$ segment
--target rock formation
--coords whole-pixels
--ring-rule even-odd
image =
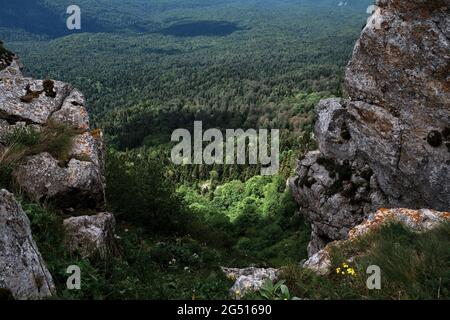
[[[30,223],[27,216],[15,199],[13,195],[5,190],[0,190],[0,295],[8,293],[15,299],[39,299],[48,297],[55,293],[55,287],[51,276],[31,235]]]
[[[348,241],[353,241],[371,231],[379,228],[384,224],[390,222],[400,222],[408,228],[416,232],[422,232],[432,230],[440,224],[446,221],[450,223],[450,212],[439,212],[434,210],[424,209],[419,210],[403,209],[388,209],[382,208],[375,213],[370,215],[368,219],[361,224],[352,229],[349,233]],[[303,267],[310,269],[319,274],[323,275],[330,272],[331,264],[330,252],[332,247],[341,245],[344,241],[336,241],[331,243],[330,243],[323,249],[313,255],[304,263]]]
[[[370,22],[364,29],[355,47],[352,58],[347,68],[345,82],[350,99],[330,99],[321,101],[316,108],[317,118],[315,133],[320,150],[309,153],[299,163],[295,177],[289,181],[295,197],[312,226],[312,240],[309,247],[309,254],[313,255],[331,241],[346,239],[351,228],[362,222],[369,214],[382,207],[429,208],[445,211],[450,210],[450,0],[377,0],[378,9]]]
[[[19,59],[0,44],[0,161],[1,169],[12,163],[12,178],[16,186],[35,202],[51,202],[54,208],[67,213],[77,214],[77,209],[102,209],[105,201],[104,156],[103,136],[100,130],[91,130],[83,95],[69,84],[51,80],[36,80],[22,75]],[[0,298],[25,299],[37,299],[49,297],[55,293],[55,286],[36,245],[32,237],[29,220],[12,194],[5,190],[0,190]],[[68,251],[87,257],[95,254],[103,258],[115,251],[115,220],[112,214],[101,213],[97,215],[69,218],[64,221]],[[6,155],[14,154],[14,139],[18,132],[32,133],[30,137],[38,136],[38,143],[32,143],[6,163]],[[40,148],[41,144],[46,147],[55,131],[65,135],[64,146],[57,145],[56,149],[67,149],[63,157],[58,157],[58,152]]]
[[[62,161],[47,153],[32,155],[17,167],[13,175],[19,187],[34,201],[51,201],[61,208],[69,208],[73,207],[92,208],[102,207],[104,202],[104,173],[103,138],[100,131],[90,130],[88,114],[84,106],[85,102],[83,95],[70,85],[62,82],[50,80],[37,80],[23,76],[20,70],[20,62],[13,58],[0,74],[0,147],[6,134],[10,133],[20,127],[24,128],[28,127],[40,131],[51,126],[64,126],[73,130],[76,134],[68,159]]]
[[[74,217],[64,220],[64,226],[66,238],[66,245],[71,253],[77,253],[86,258],[93,256],[97,256],[104,258],[116,252],[115,236],[115,219],[113,215],[109,213],[100,213],[93,216],[86,216]]]
[[[222,267],[222,271],[226,274],[229,279],[236,281],[230,290],[230,296],[237,300],[241,299],[243,297],[247,294],[251,292],[255,292],[260,290],[264,286],[265,281],[269,280],[273,282],[277,280],[279,272],[279,270],[271,268],[268,269],[251,267],[242,269],[236,268],[228,268]]]

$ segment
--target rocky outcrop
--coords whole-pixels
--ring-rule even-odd
[[[222,267],[222,271],[226,274],[229,279],[236,281],[230,290],[230,294],[233,298],[238,300],[243,297],[250,292],[255,292],[260,290],[264,286],[265,281],[269,280],[273,282],[277,280],[279,272],[279,270],[271,268],[268,269],[251,267],[243,269],[233,268],[228,268]]]
[[[375,213],[370,215],[368,219],[361,224],[352,229],[349,233],[348,241],[353,241],[366,234],[379,228],[384,224],[392,222],[396,222],[401,223],[408,228],[416,232],[423,232],[431,230],[435,228],[442,223],[450,222],[450,212],[439,212],[434,210],[424,209],[419,210],[403,209],[388,209],[382,208]],[[331,259],[330,255],[332,247],[342,245],[345,241],[336,241],[326,245],[326,247],[313,255],[303,264],[303,267],[311,270],[321,275],[327,275],[331,270]]]
[[[384,224],[392,221],[401,223],[408,228],[416,232],[423,232],[431,230],[443,223],[450,221],[450,212],[440,212],[435,210],[427,209],[414,210],[401,208],[391,209],[382,208],[375,213],[370,215],[368,219],[361,224],[352,229],[349,233],[349,239],[352,240],[380,227]]]
[[[319,275],[325,275],[329,274],[332,266],[331,261],[331,253],[330,249],[332,244],[336,244],[338,242],[331,242],[317,252],[310,256],[308,260],[303,263],[303,268],[310,270]]]
[[[64,226],[66,238],[66,244],[70,252],[79,254],[85,258],[96,256],[96,257],[105,258],[116,253],[117,249],[116,244],[115,223],[115,219],[113,215],[109,213],[100,213],[94,216],[86,216],[74,217],[64,220]]]
[[[312,225],[312,240],[309,247],[309,254],[313,255],[331,241],[346,239],[350,230],[361,222],[371,213],[382,207],[432,208],[443,211],[450,209],[450,0],[378,0],[376,14],[364,29],[354,49],[353,57],[348,66],[345,81],[350,99],[332,99],[321,101],[316,108],[317,120],[314,131],[319,145],[319,150],[308,154],[299,164],[295,176],[289,181],[295,197]]]
[[[76,207],[89,208],[95,208],[103,203],[103,187],[102,178],[99,174],[98,168],[93,162],[87,161],[83,161],[73,158],[63,167],[60,166],[59,162],[47,153],[43,153],[31,157],[17,168],[14,173],[15,180],[22,189],[35,201],[50,200],[60,208]]]
[[[46,298],[55,293],[55,287],[51,276],[31,235],[30,223],[25,213],[15,199],[13,195],[5,190],[0,190],[0,295],[5,296],[9,296],[15,299],[39,299]]]
[[[51,202],[53,207],[67,213],[76,214],[77,209],[102,209],[105,201],[104,156],[103,136],[100,130],[91,130],[83,95],[69,84],[51,80],[38,80],[22,76],[20,63],[14,55],[4,49],[0,43],[0,164],[4,167],[12,168],[13,184],[35,202]],[[49,297],[55,293],[55,286],[42,258],[32,238],[29,220],[12,195],[3,189],[0,193],[0,299],[36,299]],[[116,253],[114,215],[107,213],[101,213],[94,216],[73,217],[64,221],[64,225],[68,250],[87,258],[93,256],[103,258]]]
[[[104,202],[104,163],[103,138],[100,131],[90,129],[89,118],[85,106],[85,100],[82,94],[70,85],[62,82],[50,80],[38,80],[22,76],[18,60],[14,58],[4,70],[0,71],[0,147],[5,136],[20,127],[32,128],[38,132],[53,126],[63,126],[73,131],[75,136],[73,139],[69,159],[59,159],[48,153],[43,153],[30,156],[16,168],[13,175],[19,187],[34,201],[52,201],[60,208],[93,208],[102,207]]]

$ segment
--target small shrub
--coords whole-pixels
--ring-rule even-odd
[[[56,96],[57,95],[55,90],[54,89],[54,82],[51,80],[47,79],[43,81],[43,85],[44,91],[47,97],[55,98]]]
[[[62,160],[67,160],[71,149],[74,136],[77,134],[77,131],[66,125],[51,122],[40,130],[34,128],[29,126],[15,128],[17,129],[1,137],[3,144],[7,147],[11,157],[16,162],[26,156],[38,154],[44,152],[48,152],[57,159]]]
[[[37,153],[44,152],[48,152],[55,158],[61,161],[65,161],[69,160],[69,156],[73,145],[73,139],[77,133],[76,130],[66,125],[62,125],[50,122],[44,129],[42,133],[42,138],[40,144],[38,144],[34,152]]]
[[[44,152],[48,152],[55,158],[63,162],[68,161],[72,145],[73,139],[77,132],[73,129],[65,125],[50,123],[39,131],[29,126],[19,127],[12,131],[0,137],[4,147],[0,147],[0,186],[7,188],[12,187],[11,173],[18,164],[27,157]]]
[[[21,102],[27,103],[31,103],[34,99],[40,98],[39,97],[43,92],[48,97],[55,98],[57,94],[55,90],[54,89],[54,82],[51,80],[47,79],[43,81],[43,90],[37,91],[33,91],[30,86],[29,83],[26,87],[26,94],[20,98]]]
[[[26,87],[26,94],[20,98],[20,101],[26,103],[30,103],[35,99],[39,98],[40,94],[44,91],[35,91],[31,90],[31,88],[29,84]]]

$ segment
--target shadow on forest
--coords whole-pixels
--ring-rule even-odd
[[[4,11],[0,10],[0,27],[20,29],[31,34],[46,36],[51,39],[68,35],[73,33],[90,32],[94,33],[107,32],[112,31],[99,24],[93,18],[83,17],[82,24],[82,30],[68,30],[65,19],[66,15],[60,15],[38,2],[27,0],[16,0],[13,2],[9,0],[0,0],[0,8],[6,7],[8,9]]]
[[[227,128],[239,128],[246,129],[256,127],[257,123],[249,120],[249,110],[238,112],[231,110],[224,110],[211,113],[211,111],[205,110],[170,108],[163,110],[150,110],[140,113],[133,117],[129,117],[125,114],[113,116],[122,119],[120,126],[111,125],[104,128],[107,134],[116,138],[112,142],[118,150],[123,150],[136,148],[142,145],[145,138],[151,135],[167,138],[167,141],[160,141],[160,143],[169,142],[171,133],[176,129],[181,128],[185,128],[189,130],[193,130],[194,121],[203,121],[205,129],[212,128],[224,129],[224,125]]]
[[[241,28],[235,23],[230,22],[226,21],[216,21],[200,20],[197,21],[180,22],[158,31],[156,32],[165,35],[169,35],[179,37],[186,37],[209,36],[226,36],[238,31],[246,29]]]

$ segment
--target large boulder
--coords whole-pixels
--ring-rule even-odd
[[[64,225],[66,240],[66,245],[71,253],[78,254],[85,258],[94,257],[106,258],[107,256],[114,255],[117,251],[115,228],[115,219],[113,215],[109,213],[100,213],[93,216],[86,216],[74,217],[64,220]]]
[[[62,208],[94,208],[103,203],[104,190],[102,179],[97,166],[93,162],[85,161],[81,161],[73,158],[62,168],[57,160],[47,153],[43,153],[28,158],[25,163],[18,166],[14,173],[15,180],[23,191],[27,193],[32,200],[37,201],[52,200],[55,205]]]
[[[382,207],[431,208],[443,211],[450,211],[450,78],[450,0],[378,0],[376,14],[364,29],[355,47],[352,59],[348,65],[345,80],[350,99],[329,99],[320,102],[316,108],[317,120],[314,130],[320,150],[308,154],[299,164],[295,176],[289,181],[295,197],[307,218],[311,221],[313,233],[309,249],[310,257],[331,241],[346,239],[351,228],[359,224],[372,212]]]
[[[378,177],[382,188],[387,194],[394,206],[425,207],[448,210],[450,205],[450,82],[449,74],[450,66],[450,0],[433,0],[429,1],[407,0],[379,0],[381,25],[378,29],[369,24],[357,43],[345,77],[346,87],[352,100],[349,110],[350,117],[356,117],[355,121],[350,120],[350,130],[358,151],[372,166]]]
[[[40,299],[52,296],[55,292],[55,286],[51,276],[32,237],[29,220],[19,204],[15,199],[13,195],[5,190],[0,190],[0,295],[5,297],[9,296],[15,299]]]
[[[251,292],[255,292],[260,290],[263,286],[266,281],[269,280],[273,282],[277,280],[279,272],[279,270],[271,268],[266,269],[262,268],[251,267],[242,269],[236,268],[230,268],[222,267],[222,271],[227,275],[227,277],[235,282],[230,290],[230,295],[235,299],[239,300],[247,294]]]
[[[22,161],[14,171],[13,175],[19,187],[32,199],[36,201],[51,201],[61,208],[102,208],[104,203],[104,152],[103,137],[100,130],[90,130],[89,117],[85,107],[85,99],[81,92],[66,83],[50,80],[38,80],[23,76],[18,59],[13,59],[7,67],[0,72],[0,150],[7,136],[19,127],[30,128],[38,132],[53,127],[64,127],[72,131],[74,136],[70,148],[69,159],[58,159],[48,153],[35,154]]]

